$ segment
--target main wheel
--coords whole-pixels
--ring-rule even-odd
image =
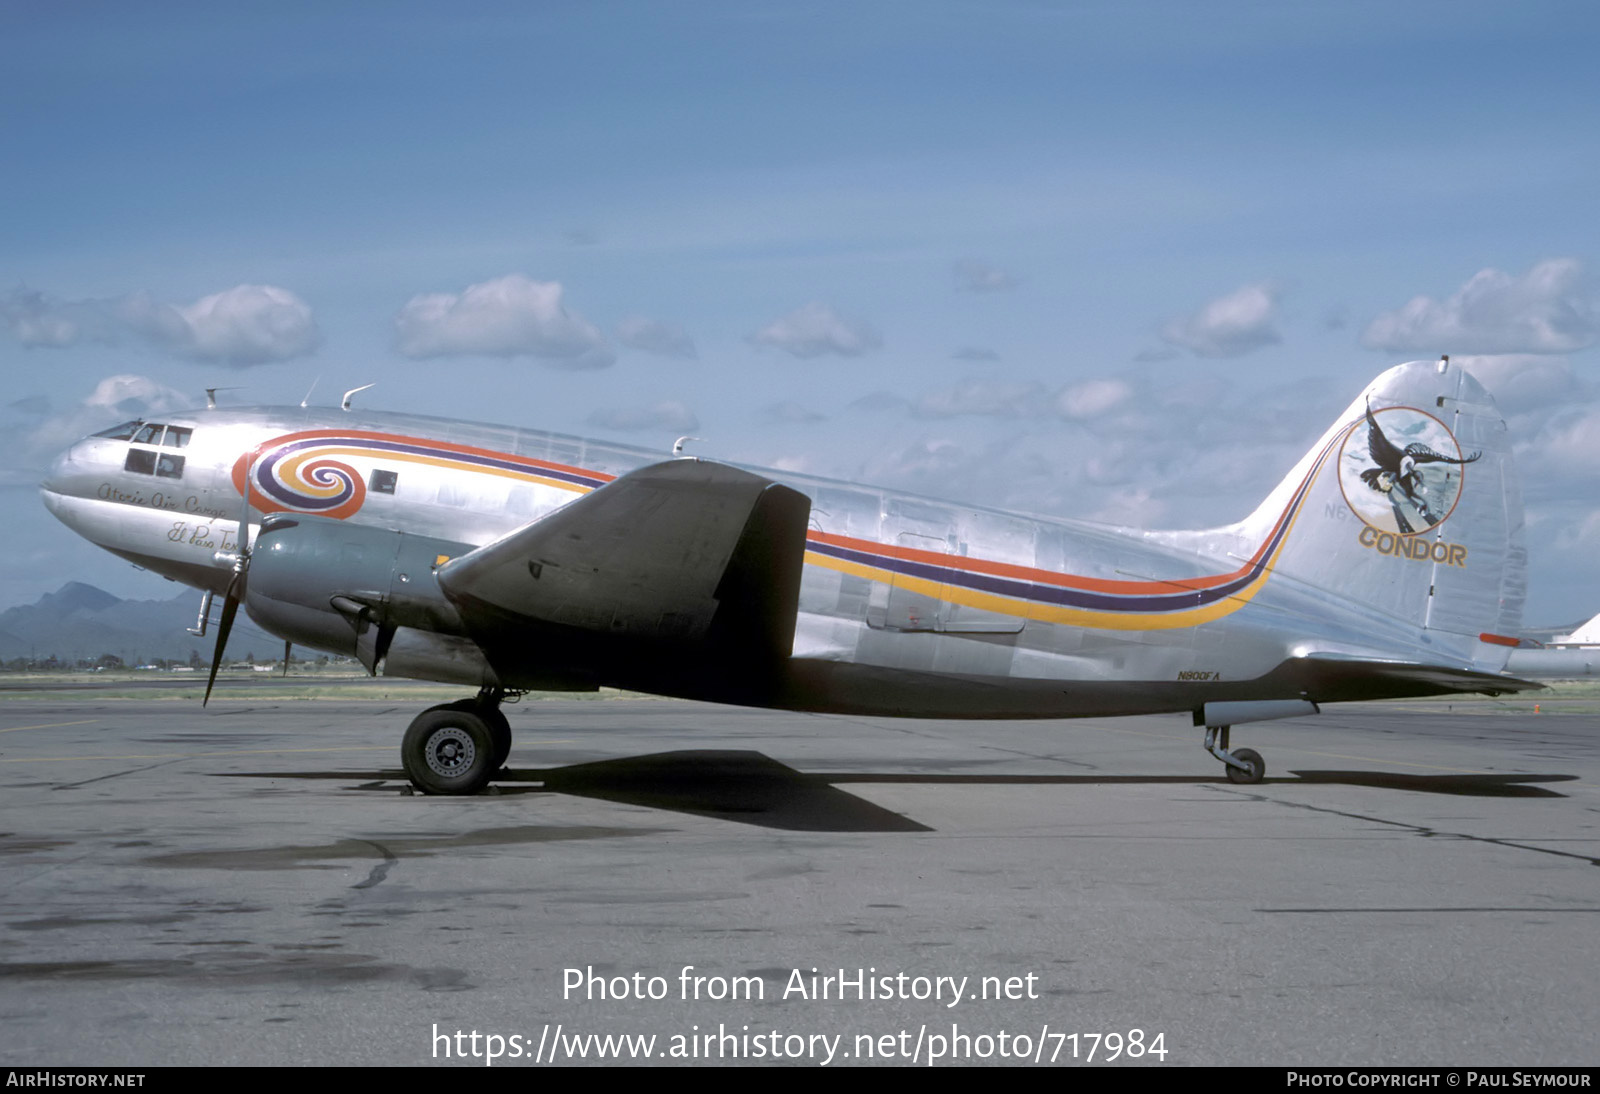
[[[504,766],[510,752],[512,743],[512,735],[508,720],[498,708],[488,708],[478,712],[484,717],[490,731],[493,742],[493,752],[492,756],[493,770],[497,772]]]
[[[509,755],[512,743],[512,735],[508,720],[499,706],[492,703],[485,703],[475,699],[462,699],[437,709],[445,709],[465,711],[475,714],[484,720],[490,731],[494,745],[492,757],[493,770],[497,772],[503,767]]]
[[[499,766],[495,761],[495,738],[487,720],[477,711],[447,707],[431,708],[415,718],[406,731],[402,745],[402,763],[413,785],[427,794],[450,795],[473,795],[485,786]]]
[[[1238,760],[1248,765],[1248,770],[1242,770],[1231,765],[1226,765],[1225,769],[1228,779],[1237,784],[1258,784],[1264,776],[1264,762],[1260,754],[1251,749],[1245,748],[1233,751],[1232,755]]]

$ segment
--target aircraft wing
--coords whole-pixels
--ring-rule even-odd
[[[500,663],[536,656],[551,662],[582,651],[590,664],[596,653],[622,657],[645,650],[668,659],[722,653],[744,665],[773,664],[791,653],[811,502],[804,495],[757,475],[714,462],[680,459],[647,466],[622,476],[521,529],[441,566],[437,579],[491,659]]]

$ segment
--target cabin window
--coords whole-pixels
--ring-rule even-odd
[[[94,436],[116,440],[130,440],[142,424],[141,420],[132,420],[94,434]]]
[[[156,458],[155,473],[158,477],[181,479],[185,462],[185,457],[166,453],[159,453]]]
[[[371,474],[369,481],[369,489],[375,493],[394,494],[399,473],[390,470],[376,469]]]
[[[192,428],[168,426],[163,443],[165,447],[183,448],[188,445],[192,432]]]
[[[146,444],[157,444],[164,430],[164,425],[156,423],[146,423],[137,430],[132,439],[135,443]]]
[[[155,474],[156,453],[150,450],[129,448],[125,462],[125,471],[151,475]]]

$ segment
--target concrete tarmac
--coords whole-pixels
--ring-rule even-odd
[[[606,1052],[653,1063],[1022,1063],[1146,1065],[1594,1065],[1600,1062],[1600,716],[1546,702],[1344,705],[1310,719],[1236,727],[1233,742],[1264,754],[1269,778],[1253,787],[1231,785],[1183,716],[999,724],[811,716],[642,699],[532,701],[507,708],[517,740],[492,792],[469,799],[411,795],[399,769],[399,735],[427,700],[289,701],[223,696],[205,710],[187,702],[15,696],[0,703],[0,1056],[4,1065],[437,1064],[520,1066]]]

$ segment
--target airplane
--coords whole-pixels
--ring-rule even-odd
[[[1571,632],[1553,637],[1549,645],[1556,646],[1570,646],[1593,647],[1600,646],[1600,614],[1597,614]]]
[[[370,674],[457,683],[477,693],[421,712],[404,731],[401,754],[410,781],[425,794],[474,794],[505,765],[512,734],[500,706],[532,690],[622,689],[762,708],[930,718],[1058,718],[1187,712],[1233,783],[1258,783],[1266,767],[1256,750],[1230,747],[1231,726],[1315,713],[1327,702],[1538,688],[1505,670],[1517,640],[1525,588],[1522,507],[1507,428],[1488,391],[1446,358],[1395,366],[1370,383],[1247,518],[1202,531],[1143,531],[1023,514],[540,431],[350,408],[210,408],[123,423],[77,441],[57,459],[41,489],[46,507],[72,530],[123,559],[203,591],[201,631],[214,596],[223,597],[207,699],[238,609],[285,642],[358,658]]]

